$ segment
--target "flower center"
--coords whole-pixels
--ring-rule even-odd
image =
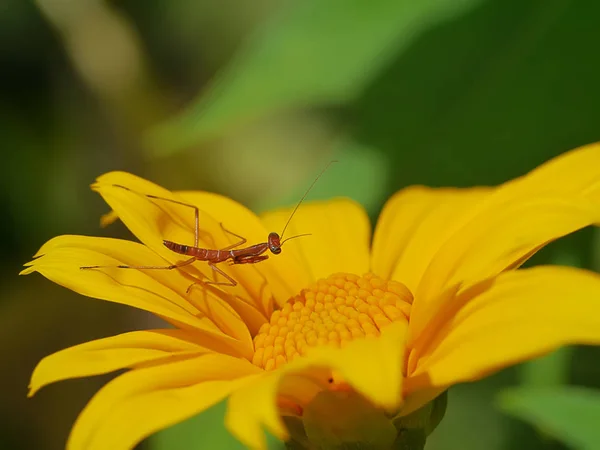
[[[276,369],[302,355],[311,347],[326,345],[342,347],[353,339],[369,336],[378,336],[382,328],[395,321],[408,320],[413,296],[407,287],[396,281],[384,280],[370,273],[362,276],[344,273],[339,273],[318,281],[302,291],[286,303],[283,308],[274,312],[268,323],[263,324],[254,339],[254,353],[253,364],[268,370]]]

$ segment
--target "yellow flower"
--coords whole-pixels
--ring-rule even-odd
[[[116,268],[80,270],[80,266],[163,265],[184,259],[163,246],[163,239],[189,245],[194,242],[194,218],[192,208],[146,197],[142,193],[192,203],[200,209],[200,247],[224,248],[236,240],[219,225],[247,238],[249,244],[264,242],[269,231],[280,232],[291,210],[274,211],[259,217],[228,198],[205,192],[171,192],[127,173],[115,172],[101,176],[92,187],[106,200],[117,216],[142,243],[84,236],[58,236],[45,244],[22,273],[38,272],[49,279],[81,294],[144,309],[166,320],[173,328],[130,332],[65,349],[43,359],[32,374],[30,395],[54,381],[131,369],[107,384],[88,404],[74,426],[67,445],[70,450],[127,449],[154,432],[188,418],[227,398],[226,427],[250,448],[265,448],[264,428],[284,440],[290,436],[281,416],[302,416],[314,399],[330,392],[356,393],[388,417],[404,416],[426,405],[453,384],[479,379],[499,369],[535,357],[566,344],[600,344],[600,276],[583,270],[550,266],[515,270],[548,242],[600,221],[600,145],[595,144],[566,153],[522,177],[495,188],[462,189],[411,187],[398,192],[386,203],[371,241],[369,220],[361,206],[345,198],[303,204],[285,234],[312,233],[284,244],[282,253],[255,265],[218,265],[239,283],[234,287],[198,284],[186,294],[188,287],[197,280],[225,280],[202,261],[174,270],[131,270]]]

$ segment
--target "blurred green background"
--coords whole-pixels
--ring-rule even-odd
[[[4,161],[0,166],[1,247],[0,348],[0,449],[61,449],[70,427],[84,404],[109,377],[69,381],[46,388],[32,399],[25,398],[29,376],[38,359],[61,348],[128,330],[154,326],[151,316],[116,305],[85,299],[36,276],[20,278],[15,275],[45,240],[59,234],[129,236],[120,224],[102,231],[97,220],[108,208],[87,188],[96,176],[113,169],[128,170],[172,189],[205,189],[226,194],[257,211],[297,201],[315,175],[331,158],[340,160],[311,192],[311,199],[347,195],[363,203],[374,221],[387,196],[409,184],[468,186],[500,183],[576,146],[600,140],[600,2],[589,0],[179,0],[3,0],[0,4],[0,136]],[[600,448],[598,393],[568,386],[600,387],[600,351],[592,348],[573,348],[503,372],[481,382],[452,388],[446,418],[428,441],[429,450]],[[241,448],[221,427],[222,404],[210,412],[158,435],[141,446],[148,449]],[[600,269],[600,241],[592,230],[584,230],[545,249],[533,260]]]

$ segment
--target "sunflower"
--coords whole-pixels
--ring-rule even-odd
[[[410,422],[402,419],[427,410],[423,434],[434,428],[433,408],[451,385],[480,379],[500,369],[544,354],[566,344],[600,344],[600,275],[568,267],[546,266],[515,270],[549,242],[600,221],[600,144],[593,144],[561,155],[522,177],[499,186],[466,189],[413,186],[400,191],[387,201],[372,236],[367,214],[359,204],[344,198],[303,204],[287,230],[288,236],[310,232],[311,236],[285,242],[282,253],[256,264],[218,265],[237,285],[227,286],[212,283],[227,281],[202,261],[171,270],[127,270],[115,266],[165,266],[184,259],[163,246],[164,239],[187,245],[194,243],[194,215],[192,209],[172,201],[195,205],[200,211],[200,247],[227,248],[238,240],[224,229],[243,236],[252,244],[265,241],[269,231],[281,231],[292,210],[286,208],[258,216],[229,198],[206,192],[172,192],[126,172],[103,174],[91,187],[112,207],[105,223],[119,218],[142,243],[99,237],[59,236],[44,244],[22,274],[38,272],[52,281],[81,294],[149,311],[170,324],[164,328],[131,332],[74,346],[43,358],[32,375],[29,395],[56,381],[129,369],[109,382],[91,400],[77,419],[67,443],[69,450],[128,449],[155,432],[197,414],[227,399],[226,427],[248,448],[266,448],[265,431],[300,445],[327,448],[350,442],[369,448],[390,448]],[[79,269],[92,264],[104,267],[92,270]]]

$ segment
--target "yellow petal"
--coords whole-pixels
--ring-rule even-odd
[[[334,199],[336,200],[303,203],[295,214],[286,230],[284,238],[307,233],[312,235],[292,240],[285,244],[283,250],[293,254],[310,275],[312,281],[326,277],[333,273],[342,272],[363,274],[369,270],[369,257],[370,223],[365,211],[358,203],[348,199]],[[289,208],[266,213],[261,217],[267,229],[281,232],[293,209]]]
[[[27,264],[32,269],[27,269],[23,272],[27,273],[49,263],[51,260],[66,267],[78,269],[82,266],[103,265],[104,263],[92,257],[78,264],[65,257],[71,252],[76,252],[80,250],[101,253],[104,260],[107,256],[124,265],[164,265],[165,261],[145,246],[138,243],[116,239],[69,235],[62,235],[54,238],[45,243],[34,256],[35,260]],[[195,315],[201,312],[192,303],[182,296],[192,280],[183,277],[181,273],[162,270],[138,272],[122,269],[111,268],[107,270],[117,278],[133,273],[142,280],[150,284],[147,288],[156,289],[157,296],[169,298],[169,303],[176,305],[181,309]],[[100,270],[89,272],[85,270],[80,270],[74,272],[85,277],[85,273],[100,272]],[[108,265],[117,265],[112,260]],[[144,282],[136,286],[145,287]],[[65,256],[63,260],[59,260],[61,256]]]
[[[506,192],[517,195],[570,194],[586,197],[596,204],[600,203],[600,143],[593,143],[572,150],[552,159],[533,170],[525,176],[505,184]]]
[[[48,384],[67,379],[108,373],[120,369],[133,367],[139,364],[165,359],[197,355],[209,351],[194,342],[195,338],[188,332],[181,330],[165,330],[136,331],[89,342],[62,350],[46,357],[40,361],[34,371],[31,379],[29,396],[33,396],[37,391]]]
[[[100,221],[100,226],[104,228],[110,225],[116,221],[118,220],[118,216],[114,211],[110,211],[110,212],[105,214],[101,216]]]
[[[211,291],[194,290],[186,297],[185,288],[190,282],[182,271],[142,271],[116,268],[121,264],[148,264],[153,265],[162,264],[161,258],[144,246],[133,242],[112,239],[77,236],[62,236],[49,241],[38,253],[38,257],[21,273],[26,274],[36,271],[54,282],[83,295],[123,304],[151,312],[179,326],[196,329],[199,335],[205,339],[204,346],[228,353],[234,351],[247,357],[252,358],[252,342],[247,327],[230,305]],[[110,268],[85,270],[79,268],[92,264],[115,266]]]
[[[262,371],[245,360],[217,354],[206,354],[194,358],[130,371],[116,378],[99,391],[88,404],[77,420],[67,443],[67,450],[129,450],[150,434],[190,417],[208,408],[224,398],[233,390],[261,375]]]
[[[542,355],[567,344],[600,344],[600,316],[599,312],[600,286],[600,275],[582,270],[562,267],[538,267],[529,269],[503,273],[494,279],[483,282],[460,295],[446,304],[440,316],[446,318],[431,324],[430,338],[415,349],[420,357],[416,365],[416,370],[407,377],[407,390],[413,392],[418,389],[444,387],[461,382],[479,379],[494,371]]]
[[[371,262],[372,271],[381,277],[398,280],[404,284],[414,293],[425,270],[435,254],[453,232],[457,230],[469,217],[468,212],[493,190],[485,187],[466,189],[444,188],[430,188],[419,186],[414,186],[398,192],[386,203],[378,220],[373,239]]]
[[[425,273],[417,291],[411,314],[411,338],[415,338],[421,333],[430,317],[430,313],[438,311],[443,297],[438,294],[449,287],[460,285],[461,289],[465,289],[479,281],[495,275],[505,270],[511,269],[523,262],[543,246],[558,238],[595,223],[600,219],[600,208],[595,207],[587,198],[529,198],[514,200],[496,206],[479,215],[455,233],[437,253]]]
[[[328,380],[332,372],[337,374],[354,389],[376,405],[392,411],[398,408],[401,403],[406,324],[397,321],[384,329],[380,337],[359,339],[351,342],[344,348],[316,347],[305,356],[261,377],[254,382],[232,393],[229,402],[226,417],[226,427],[243,443],[251,448],[266,449],[266,443],[263,430],[265,429],[281,439],[288,439],[288,434],[279,415],[276,399],[280,396],[288,399],[308,394],[315,395],[319,390],[328,389]],[[307,403],[311,398],[303,398]]]
[[[100,177],[92,187],[103,197],[120,219],[140,241],[171,263],[187,259],[187,257],[172,252],[163,245],[163,239],[190,246],[194,244],[195,221],[194,208],[173,203],[167,200],[186,202],[183,198],[151,182],[124,172],[111,172]],[[221,229],[220,223],[230,231],[242,235],[245,230],[240,228],[240,218],[233,223],[222,222],[221,217],[237,217],[236,202],[216,202],[223,208],[208,212],[203,205],[196,205],[199,209],[199,247],[219,250],[240,240]],[[234,287],[227,287],[227,291],[244,299],[250,305],[254,299],[253,294],[268,286],[261,277],[257,277],[254,269],[250,267],[235,268],[235,275],[230,266],[222,263],[218,267],[233,277],[239,283]],[[228,281],[209,268],[208,262],[198,261],[177,270],[188,274],[196,279],[205,280]],[[146,195],[158,196],[163,199],[150,199]],[[214,194],[205,193],[207,198]]]

